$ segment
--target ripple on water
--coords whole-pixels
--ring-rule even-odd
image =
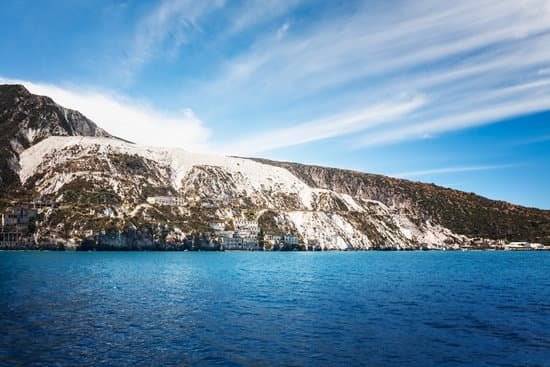
[[[332,366],[336,365],[433,366],[480,365],[497,366],[544,366],[550,358],[550,281],[549,274],[550,254],[546,253],[319,253],[312,254],[282,253],[26,253],[2,252],[0,258],[0,365],[10,365],[17,360],[23,365],[158,365],[209,365],[260,366],[293,365]]]

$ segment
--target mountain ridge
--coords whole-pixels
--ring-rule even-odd
[[[0,181],[5,185],[17,185],[17,177],[13,174],[17,169],[16,165],[19,153],[42,139],[54,135],[102,136],[113,137],[78,111],[61,107],[49,97],[31,94],[22,84],[1,84],[0,89],[0,128],[3,132],[0,136]]]

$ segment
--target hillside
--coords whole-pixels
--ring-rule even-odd
[[[514,205],[503,201],[492,200],[478,195],[424,183],[348,170],[307,165],[297,163],[272,161],[264,159],[254,159],[263,163],[285,168],[313,187],[328,189],[355,197],[379,201],[397,210],[411,213],[420,220],[430,219],[455,232],[472,237],[501,238],[512,241],[550,242],[550,211]]]
[[[433,185],[352,171],[259,159],[198,154],[179,149],[164,149],[137,145],[113,137],[78,112],[63,108],[47,97],[34,96],[21,86],[0,86],[0,117],[2,152],[0,157],[1,177],[0,210],[20,210],[32,206],[31,219],[9,230],[17,232],[20,239],[1,246],[5,248],[128,249],[180,250],[185,249],[304,249],[308,250],[403,249],[446,249],[498,247],[505,241],[528,241],[550,243],[550,211],[523,207]]]

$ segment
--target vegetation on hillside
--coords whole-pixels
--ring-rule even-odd
[[[323,188],[351,195],[352,197],[379,201],[389,206],[413,214],[417,221],[430,221],[440,224],[456,233],[472,237],[479,237],[517,241],[526,241],[550,243],[550,211],[510,204],[506,202],[493,200],[477,195],[434,185],[355,171],[285,162],[280,162],[261,159],[255,159],[259,162],[285,168],[312,187]]]

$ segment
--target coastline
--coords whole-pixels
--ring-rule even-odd
[[[466,249],[427,249],[417,248],[399,249],[395,248],[379,249],[335,249],[313,250],[241,250],[237,249],[217,250],[198,249],[192,250],[185,249],[181,250],[173,249],[154,249],[132,248],[100,249],[73,249],[29,248],[0,248],[0,252],[66,252],[75,253],[98,252],[154,252],[159,253],[166,252],[177,253],[181,252],[198,253],[200,252],[205,253],[209,252],[214,253],[289,253],[297,252],[304,253],[318,253],[373,252],[545,252],[550,251],[550,245],[544,248],[536,249],[474,249],[470,248]]]

